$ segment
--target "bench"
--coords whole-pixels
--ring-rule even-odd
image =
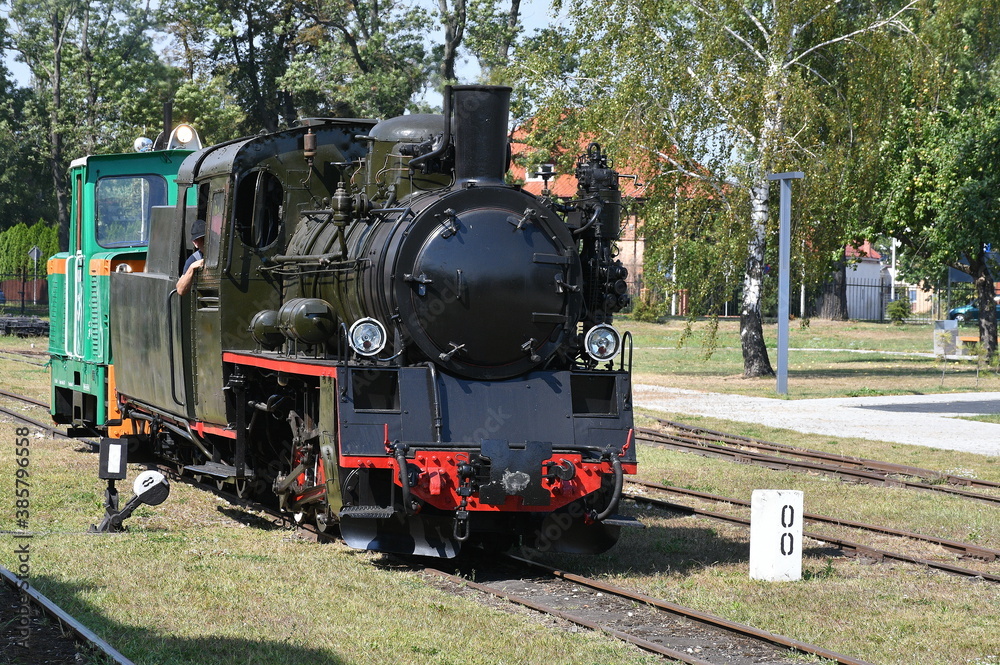
[[[957,339],[963,346],[972,346],[976,345],[980,343],[980,337],[977,335],[964,335],[962,336],[958,336]]]

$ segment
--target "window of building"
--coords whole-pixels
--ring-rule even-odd
[[[556,176],[555,169],[554,171],[555,165],[552,163],[546,163],[544,164],[540,164],[536,169],[527,171],[526,176],[526,182],[543,182],[543,178],[537,174],[544,173],[551,174],[550,181]]]

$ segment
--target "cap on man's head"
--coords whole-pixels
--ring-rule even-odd
[[[202,219],[197,219],[192,223],[191,228],[191,239],[196,240],[205,236],[206,222]]]

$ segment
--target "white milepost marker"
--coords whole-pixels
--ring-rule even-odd
[[[750,575],[752,579],[771,581],[794,581],[801,580],[802,560],[803,506],[803,492],[795,490],[756,490],[752,493],[751,512]]]

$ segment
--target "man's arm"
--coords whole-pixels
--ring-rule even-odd
[[[183,296],[190,290],[196,271],[202,268],[205,259],[199,259],[191,263],[191,264],[183,275],[178,280],[176,286],[176,290],[178,294]]]

